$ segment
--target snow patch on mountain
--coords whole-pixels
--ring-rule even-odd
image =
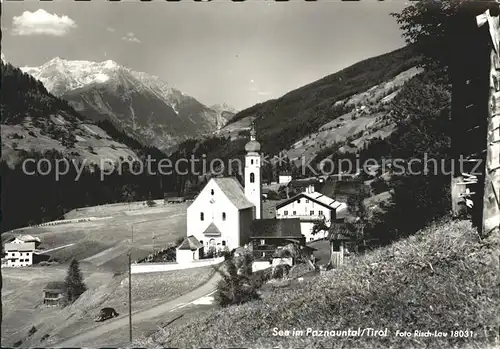
[[[95,62],[81,60],[71,61],[57,57],[39,67],[23,67],[22,70],[41,81],[49,92],[65,99],[78,111],[90,119],[97,121],[108,119],[139,139],[145,140],[148,145],[155,145],[161,148],[169,147],[178,141],[193,137],[203,136],[223,127],[236,111],[225,103],[212,108],[201,103],[194,98],[185,94],[168,83],[158,76],[132,70],[113,61]]]

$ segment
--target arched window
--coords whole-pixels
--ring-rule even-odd
[[[226,246],[226,241],[224,240],[222,240],[222,246]]]
[[[214,190],[212,188],[211,193],[211,195],[214,195]]]
[[[202,212],[200,212],[200,220],[203,221],[204,221],[204,213]]]
[[[251,164],[255,163],[254,162],[253,158],[252,160],[251,158]]]
[[[226,219],[226,213],[224,212],[222,212],[222,220],[225,221]]]
[[[255,181],[255,174],[254,173],[250,173],[250,183],[254,183]]]

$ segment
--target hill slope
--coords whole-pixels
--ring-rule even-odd
[[[412,70],[420,61],[413,47],[409,46],[388,53],[362,61],[340,71],[292,91],[277,99],[261,103],[237,113],[220,133],[227,133],[232,135],[246,128],[251,120],[256,120],[257,131],[264,151],[273,154],[287,148],[304,137],[316,131],[321,127],[362,105],[367,99],[369,103],[374,104],[385,97],[391,98],[390,94],[396,91],[401,84],[397,80],[395,84],[385,86],[385,83],[408,71],[402,80],[409,78],[417,72]],[[369,91],[358,100],[352,96]],[[369,90],[380,84],[377,91]]]
[[[493,344],[499,324],[500,300],[497,295],[498,289],[498,236],[492,237],[487,241],[481,241],[468,222],[444,222],[434,225],[409,238],[369,253],[364,256],[348,259],[343,267],[286,288],[281,287],[264,294],[263,299],[242,305],[215,311],[185,325],[170,325],[148,338],[135,343],[142,347],[193,347],[206,346],[216,348],[222,347],[297,348],[316,348],[320,347],[351,348],[485,348]],[[336,338],[321,336],[273,336],[273,330],[294,330],[353,330],[371,328],[388,331],[387,337],[357,337],[341,336]],[[414,337],[414,330],[447,332],[447,337]],[[473,338],[450,337],[450,331],[473,331]],[[396,330],[412,332],[411,338],[396,336]]]
[[[64,101],[48,93],[42,84],[13,66],[2,62],[1,66],[2,74],[2,85],[0,103],[2,130],[2,159],[11,164],[16,163],[23,154],[33,151],[42,153],[46,151],[55,149],[67,157],[82,160],[89,164],[93,163],[99,165],[102,159],[109,159],[113,161],[119,161],[119,159],[137,159],[136,153],[126,145],[117,141],[93,122],[86,120]]]
[[[195,99],[170,86],[159,77],[140,72],[133,71],[110,60],[104,62],[72,61],[55,58],[39,67],[26,67],[21,69],[43,82],[48,91],[68,101],[78,112],[95,121],[108,120],[139,140],[146,145],[153,145],[162,149],[166,149],[185,139],[210,133],[225,124],[232,114],[222,109],[216,110],[204,105]]]

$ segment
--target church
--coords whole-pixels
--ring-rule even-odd
[[[231,250],[250,243],[251,228],[252,222],[262,218],[262,189],[260,144],[256,139],[255,127],[251,127],[250,140],[245,147],[246,154],[245,158],[244,181],[244,187],[242,187],[238,180],[232,177],[212,178],[187,209],[187,236],[198,240],[204,251],[208,251],[212,247],[218,250],[227,248]],[[199,259],[198,250],[194,251],[186,244],[186,253],[194,253],[192,259]],[[182,244],[179,248],[183,248]]]

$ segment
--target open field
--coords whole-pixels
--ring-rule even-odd
[[[75,245],[49,253],[52,257],[66,263],[73,257],[105,268],[109,267],[113,272],[123,272],[126,268],[126,255],[132,245],[133,249],[132,258],[137,260],[157,249],[163,248],[181,236],[185,236],[186,230],[186,215],[187,203],[175,204],[163,204],[163,200],[158,200],[157,207],[149,207],[142,202],[107,205],[79,209],[69,212],[65,218],[70,219],[88,217],[109,217],[101,220],[55,225],[23,228],[6,234],[3,238],[20,234],[28,234],[39,237],[42,241],[41,248],[48,249],[68,244],[75,243]]]
[[[61,266],[21,268],[2,268],[2,280],[3,284],[2,293],[2,342],[5,344],[11,344],[25,337],[29,330],[33,324],[38,330],[39,324],[49,323],[60,316],[61,312],[59,308],[50,307],[46,308],[42,306],[43,296],[42,290],[49,281],[63,281],[66,275],[67,270],[67,266]],[[113,275],[109,273],[96,271],[95,268],[89,268],[82,266],[82,269],[89,292],[93,292],[103,284],[108,283]]]
[[[183,325],[173,324],[150,337],[136,342],[134,347],[246,347],[250,345],[261,348],[313,348],[324,347],[347,348],[493,348],[498,334],[500,303],[498,296],[498,260],[499,238],[497,234],[481,241],[468,221],[445,221],[435,224],[408,238],[352,259],[341,268],[323,273],[307,280],[290,289],[283,288],[264,294],[261,300],[213,311]],[[387,337],[316,336],[273,336],[273,329],[286,330],[294,329],[337,330],[358,329],[359,328],[387,329]],[[413,332],[417,330],[446,332],[448,337],[396,337],[396,330]],[[451,337],[451,331],[473,331],[475,335],[467,338]]]
[[[67,266],[40,267],[17,269],[2,269],[4,284],[2,299],[3,305],[2,342],[12,344],[25,338],[31,326],[35,326],[38,331],[24,344],[32,346],[53,343],[80,333],[85,330],[98,326],[93,320],[101,308],[107,306],[115,308],[122,317],[128,313],[128,279],[123,276],[114,276],[110,273],[99,272],[84,264],[82,268],[85,277],[85,281],[89,289],[73,304],[65,308],[48,308],[40,307],[42,300],[42,290],[47,282],[55,280],[64,280]],[[214,268],[197,268],[181,271],[136,275],[132,277],[133,312],[144,310],[166,301],[174,299],[200,286],[213,276]],[[50,335],[46,342],[39,342],[46,333]],[[136,324],[140,327],[141,323]]]
[[[195,319],[201,315],[206,314],[212,309],[218,307],[217,305],[214,304],[210,305],[199,305],[190,307],[189,309],[183,308],[178,311],[170,312],[166,315],[154,318],[138,323],[133,323],[132,330],[133,334],[133,338],[139,338],[143,336],[151,335],[165,326],[169,326],[169,323],[177,325],[184,324]],[[86,342],[86,346],[93,348],[123,348],[129,345],[128,333],[128,326],[119,330],[116,330],[106,333],[106,336],[98,337],[91,341]]]

